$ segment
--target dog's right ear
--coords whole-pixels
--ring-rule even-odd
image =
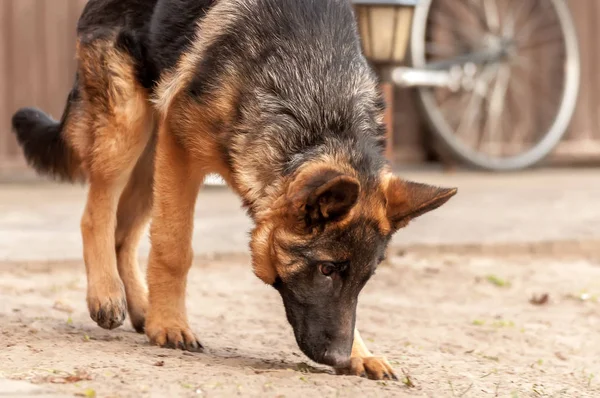
[[[404,227],[412,220],[441,206],[457,193],[457,188],[444,188],[423,184],[403,180],[391,174],[384,174],[384,180],[385,188],[384,190],[387,201],[387,216],[394,230],[397,230]]]
[[[357,179],[341,172],[327,167],[313,167],[299,173],[289,186],[287,195],[288,201],[288,211],[289,219],[295,226],[306,230],[342,219],[356,204],[360,191],[360,184]]]

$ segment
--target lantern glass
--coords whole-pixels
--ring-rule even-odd
[[[413,11],[413,7],[390,5],[360,5],[356,4],[354,7],[360,33],[364,54],[371,62],[382,64],[398,64],[403,63],[405,56],[410,34]]]

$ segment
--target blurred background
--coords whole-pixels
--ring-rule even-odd
[[[3,175],[9,177],[24,176],[28,174],[15,139],[11,133],[10,120],[14,111],[23,106],[36,106],[48,111],[55,119],[60,117],[75,74],[75,29],[77,21],[86,1],[82,0],[1,0],[0,5],[0,169]]]
[[[469,163],[454,150],[448,150],[448,145],[438,145],[440,125],[429,123],[438,110],[447,120],[446,127],[457,137],[461,134],[458,126],[466,123],[462,119],[452,122],[448,115],[468,114],[470,109],[476,119],[468,130],[475,141],[485,135],[486,98],[491,97],[499,74],[498,69],[487,87],[489,95],[481,95],[481,103],[473,104],[473,96],[477,96],[477,79],[491,63],[484,65],[476,63],[470,89],[466,85],[451,93],[453,97],[441,106],[444,88],[418,87],[405,88],[395,84],[386,84],[386,71],[392,65],[413,65],[420,56],[426,65],[439,59],[441,45],[452,48],[454,53],[445,52],[443,58],[448,59],[461,54],[472,55],[485,46],[483,38],[500,36],[491,34],[489,5],[496,8],[498,30],[504,32],[509,22],[518,27],[514,31],[530,30],[526,39],[537,43],[535,56],[524,63],[526,46],[512,70],[501,111],[501,126],[525,137],[531,128],[532,121],[517,124],[518,112],[536,116],[536,137],[530,138],[533,143],[546,133],[561,104],[561,88],[566,87],[565,65],[572,62],[566,51],[569,32],[560,29],[560,8],[555,0],[477,0],[371,1],[357,1],[359,24],[367,52],[375,67],[380,70],[390,109],[387,119],[391,141],[389,156],[397,167],[439,164],[463,167]],[[26,167],[15,139],[10,130],[10,117],[21,106],[38,106],[59,119],[75,72],[75,25],[86,0],[1,0],[0,6],[0,177],[7,179],[29,178],[32,174]],[[551,155],[535,165],[569,165],[600,162],[600,112],[598,112],[600,81],[597,65],[599,54],[597,44],[600,4],[595,0],[566,1],[575,30],[579,52],[575,58],[577,70],[581,72],[576,99],[576,107],[558,145],[552,146]],[[377,58],[377,45],[380,52],[391,35],[396,51],[392,50],[388,59]],[[439,103],[424,108],[420,97],[426,92]],[[461,145],[469,151],[475,145],[463,137]],[[557,97],[545,109],[541,104],[550,97]],[[480,19],[487,19],[487,31],[481,31]],[[415,11],[414,4],[418,4],[425,5],[426,11]],[[507,20],[511,13],[516,15],[516,22]],[[474,154],[486,152],[484,147],[474,150]],[[525,72],[519,76],[517,71],[522,65]],[[414,49],[422,41],[425,49]],[[492,127],[487,127],[490,137]]]

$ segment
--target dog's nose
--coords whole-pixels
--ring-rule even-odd
[[[329,348],[325,350],[325,351],[322,357],[322,363],[329,366],[336,367],[343,367],[350,363],[350,357],[346,351],[334,348]]]

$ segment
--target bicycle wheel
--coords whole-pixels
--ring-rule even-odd
[[[580,64],[577,36],[567,5],[563,0],[421,0],[415,10],[411,43],[411,54],[413,66],[420,68],[451,65],[461,73],[461,84],[453,89],[420,87],[418,91],[425,115],[443,147],[460,160],[482,169],[503,171],[521,169],[534,165],[551,152],[566,132],[574,111],[579,90]],[[475,61],[468,61],[470,55],[486,52],[499,54],[492,61],[474,57]]]

